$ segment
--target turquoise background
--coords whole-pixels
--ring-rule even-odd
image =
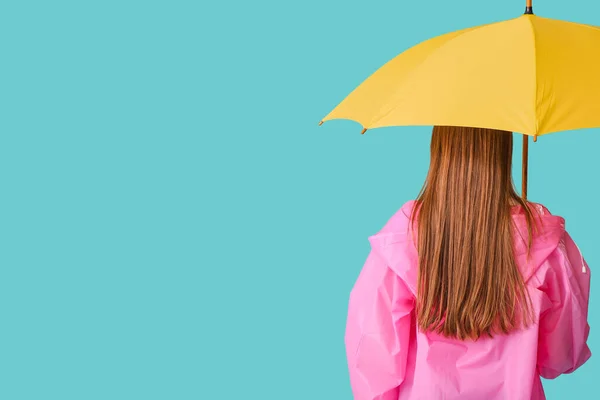
[[[87,2],[58,1],[2,1],[0,14],[0,400],[161,399],[351,399],[343,341],[347,296],[369,251],[368,236],[378,231],[399,206],[417,195],[427,171],[430,127],[384,128],[361,134],[359,124],[336,120],[318,127],[316,123],[359,83],[396,54],[429,37],[462,28],[520,16],[525,1],[346,1],[334,0],[221,2],[128,0]],[[563,132],[544,137],[530,147],[530,199],[567,218],[567,227],[593,268],[600,263],[597,243],[600,214],[597,210],[600,131],[586,130],[575,133]],[[598,360],[595,356],[575,374],[544,383],[549,399],[585,398],[597,392]],[[579,0],[575,6],[563,0],[535,0],[534,9],[538,15],[600,25],[600,4],[595,0]],[[595,285],[590,306],[590,347],[596,351],[600,323]],[[515,143],[515,184],[520,187],[520,140]]]

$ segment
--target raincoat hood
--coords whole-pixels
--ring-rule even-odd
[[[372,248],[407,285],[416,297],[416,290],[418,257],[415,240],[414,230],[411,226],[410,216],[416,201],[412,200],[403,205],[387,222],[379,232],[368,238]],[[512,206],[514,249],[517,263],[526,283],[540,266],[557,247],[565,230],[565,221],[563,217],[553,215],[541,204],[531,203],[534,209],[534,216],[539,228],[533,235],[529,258],[527,254],[528,230],[526,217],[521,206]]]

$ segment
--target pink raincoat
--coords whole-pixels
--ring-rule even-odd
[[[586,343],[589,331],[587,319],[590,278],[590,271],[578,248],[565,229],[564,218],[552,215],[543,205],[536,204],[544,228],[534,238],[529,263],[526,258],[527,228],[522,208],[515,206],[512,210],[515,227],[515,253],[536,313],[536,324],[508,335],[464,341],[449,339],[433,333],[424,333],[416,328],[414,311],[417,273],[417,252],[408,231],[410,213],[415,201],[409,201],[392,217],[378,233],[369,237],[371,250],[350,295],[345,339],[351,384],[355,400],[534,400],[545,399],[540,377],[552,379],[562,374],[573,372],[590,358],[591,353]]]

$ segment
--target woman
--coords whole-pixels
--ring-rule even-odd
[[[438,126],[433,129],[430,168],[423,188],[417,199],[404,204],[377,234],[370,236],[371,251],[350,295],[345,341],[352,389],[356,400],[452,399],[469,400],[529,400],[546,399],[539,376],[550,379],[575,370],[592,356],[586,343],[589,331],[587,320],[590,272],[576,245],[565,229],[564,218],[551,214],[543,205],[525,202],[515,192],[511,173],[512,133],[488,129]]]

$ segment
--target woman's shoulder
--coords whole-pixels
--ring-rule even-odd
[[[540,215],[553,215],[544,204],[531,201],[527,201],[526,203],[530,210],[535,212]],[[526,210],[523,210],[523,205],[519,203],[511,206],[511,212],[514,214],[524,214]]]
[[[413,210],[416,204],[417,204],[417,200],[416,199],[412,199],[407,201],[401,206],[399,211],[402,212],[402,213],[405,217],[410,218]]]
[[[541,203],[535,202],[529,202],[530,206],[534,208],[534,210],[538,212],[538,214],[545,216],[548,215],[553,215],[545,205]]]
[[[552,213],[545,204],[538,202],[526,201],[527,206],[536,214],[540,216],[551,216],[560,217],[560,216]],[[512,214],[524,214],[523,208],[521,204],[516,204],[511,207]]]

